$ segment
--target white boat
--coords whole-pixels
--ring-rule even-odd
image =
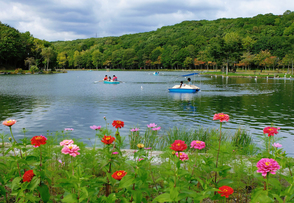
[[[182,93],[194,93],[200,90],[200,88],[194,85],[182,85],[182,87],[179,86],[181,85],[176,85],[171,88],[169,88],[170,93],[171,92]]]

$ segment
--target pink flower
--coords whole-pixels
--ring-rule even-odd
[[[134,132],[140,131],[139,130],[139,128],[134,128],[129,131]]]
[[[112,154],[116,155],[117,154],[119,153],[117,152],[112,152]]]
[[[229,115],[221,113],[217,113],[219,114],[215,114],[213,118],[213,120],[220,120],[220,122],[226,121],[227,123],[229,120]]]
[[[92,129],[95,130],[100,130],[101,128],[101,126],[98,126],[94,125],[89,127]]]
[[[144,160],[144,158],[139,158],[138,161],[140,161]]]
[[[152,128],[152,130],[156,131],[161,129],[160,125],[159,127],[155,128]]]
[[[192,141],[191,144],[191,148],[199,149],[200,150],[204,148],[205,148],[205,142],[196,140],[194,141]]]
[[[277,148],[282,147],[282,145],[278,143],[274,143],[273,145],[272,143],[272,146]]]
[[[145,150],[149,150],[153,148],[151,147],[147,147],[149,148],[144,148]]]
[[[69,145],[65,145],[61,151],[63,154],[69,154],[70,156],[77,157],[75,156],[79,155],[81,154],[77,151],[81,149],[76,145],[71,144]]]
[[[157,126],[157,124],[153,123],[149,123],[151,124],[147,125],[148,128],[152,128]]]
[[[270,172],[272,174],[276,174],[275,172],[276,170],[280,169],[280,167],[278,163],[273,159],[266,158],[262,158],[261,160],[257,162],[257,165],[256,165],[258,169],[257,171],[258,173],[262,173],[262,177],[263,175],[264,177]]]
[[[60,146],[66,146],[74,143],[74,141],[72,140],[62,140],[64,141],[60,142]]]
[[[268,137],[273,136],[275,136],[273,135],[278,133],[277,129],[278,131],[278,129],[274,127],[266,127],[263,129],[263,133],[266,134],[268,134]]]
[[[183,152],[178,152],[180,153],[177,152],[175,153],[177,157],[179,157],[180,160],[183,161],[188,160],[189,159],[187,154]],[[179,155],[180,156],[178,156],[178,155]]]
[[[71,128],[65,128],[64,131],[73,131],[75,129]]]

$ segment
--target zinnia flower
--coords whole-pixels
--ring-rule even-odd
[[[229,195],[233,194],[234,191],[231,187],[227,186],[223,186],[218,189],[221,190],[217,192],[220,194],[222,195],[220,196],[225,196],[227,199],[229,196]]]
[[[221,122],[227,121],[228,122],[230,118],[228,114],[220,113],[216,114],[214,114],[213,119],[214,120],[219,120]]]
[[[72,140],[62,140],[64,141],[60,142],[60,146],[63,146],[72,144],[75,142]]]
[[[109,136],[104,135],[104,136],[101,141],[102,143],[103,141],[103,143],[108,145],[113,143],[115,139],[115,137]]]
[[[75,129],[71,128],[65,128],[64,131],[73,131]]]
[[[263,129],[263,133],[266,134],[268,134],[268,137],[273,136],[275,136],[273,135],[278,133],[277,129],[278,131],[278,129],[274,127],[266,127]]]
[[[94,125],[89,127],[92,129],[95,130],[100,130],[101,128],[101,126],[98,126]]]
[[[191,148],[199,149],[200,150],[204,148],[205,148],[205,142],[200,141],[196,140],[194,141],[192,141],[191,144]]]
[[[114,126],[112,127],[119,128],[124,127],[124,122],[119,120],[114,120],[112,124]]]
[[[148,128],[152,128],[157,126],[157,124],[153,123],[149,123],[151,124],[147,125]]]
[[[144,160],[144,158],[139,158],[138,161],[140,161]]]
[[[274,143],[273,145],[272,143],[272,146],[277,148],[282,147],[282,145],[278,143]]]
[[[77,151],[81,149],[76,145],[71,144],[69,145],[65,145],[61,151],[63,154],[69,154],[70,156],[77,157],[75,156],[79,155],[81,154]]]
[[[117,154],[119,153],[117,152],[112,152],[112,154],[116,155]]]
[[[272,174],[276,174],[275,172],[276,170],[280,169],[280,167],[278,163],[273,159],[266,158],[262,158],[261,160],[257,162],[257,165],[256,165],[258,169],[257,171],[258,173],[262,173],[262,177],[263,175],[264,177],[270,172]]]
[[[121,180],[127,173],[125,171],[121,170],[119,171],[117,171],[112,174],[112,177],[117,180]]]
[[[37,136],[34,136],[31,140],[31,144],[35,146],[33,147],[39,147],[41,145],[45,145],[46,143],[47,138],[45,136],[41,135]]]
[[[151,129],[155,131],[156,131],[161,129],[160,125],[159,127],[153,128]]]
[[[140,131],[139,130],[139,128],[134,128],[129,131],[134,132]]]
[[[144,144],[139,144],[136,146],[140,149],[144,148]]]
[[[9,127],[15,124],[16,122],[16,120],[7,120],[2,123],[2,124]]]
[[[215,114],[213,118],[213,120],[220,120],[220,122],[226,121],[227,123],[229,120],[229,115],[221,113],[217,113],[219,114]]]
[[[180,153],[176,152],[175,154],[178,158],[179,157],[180,160],[183,161],[190,159],[189,158],[187,154],[183,152],[178,152]]]
[[[187,146],[184,141],[180,140],[175,140],[173,144],[172,143],[170,148],[175,151],[183,151],[188,148],[187,147]]]
[[[33,172],[33,170],[29,170],[25,172],[23,176],[23,182],[30,182],[35,175]]]

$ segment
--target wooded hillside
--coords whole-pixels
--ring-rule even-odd
[[[227,65],[234,69],[239,66],[245,68],[278,68],[291,65],[294,58],[294,12],[287,10],[283,15],[261,14],[251,18],[221,19],[210,21],[206,20],[194,21],[187,21],[171,26],[165,26],[154,31],[143,33],[125,35],[118,37],[110,37],[81,39],[70,41],[47,42],[32,37],[29,32],[24,33],[20,33],[15,29],[0,23],[0,65],[10,65],[16,68],[18,67],[27,68],[32,64],[36,64],[39,68],[106,68],[128,69],[147,68],[197,68],[213,69],[220,68]]]

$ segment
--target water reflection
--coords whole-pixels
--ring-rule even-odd
[[[294,131],[293,125],[294,119],[294,109],[293,80],[262,78],[232,78],[217,76],[197,76],[192,78],[193,84],[200,87],[201,91],[194,94],[184,93],[169,93],[168,89],[183,79],[179,77],[183,72],[167,72],[155,77],[147,72],[120,71],[111,73],[117,75],[123,83],[116,85],[112,85],[101,83],[93,83],[104,77],[108,73],[101,71],[70,71],[66,74],[46,75],[32,75],[0,76],[0,121],[10,118],[18,120],[17,125],[14,126],[16,137],[21,138],[20,130],[24,127],[29,130],[28,136],[33,136],[39,134],[46,134],[48,129],[51,132],[63,130],[65,128],[74,128],[72,136],[81,138],[87,143],[89,138],[93,138],[95,134],[88,126],[95,125],[106,125],[103,116],[107,116],[108,124],[117,119],[125,121],[126,127],[121,130],[122,134],[127,135],[131,127],[140,127],[143,131],[149,123],[156,123],[162,127],[162,131],[174,126],[188,126],[192,128],[198,126],[215,127],[212,117],[216,113],[224,112],[230,115],[231,120],[224,125],[224,129],[235,129],[241,126],[246,127],[254,136],[262,133],[262,128],[272,125],[282,128],[278,136],[285,136],[284,142],[287,152],[293,152],[292,146]],[[8,131],[7,127],[1,125],[0,130]]]

